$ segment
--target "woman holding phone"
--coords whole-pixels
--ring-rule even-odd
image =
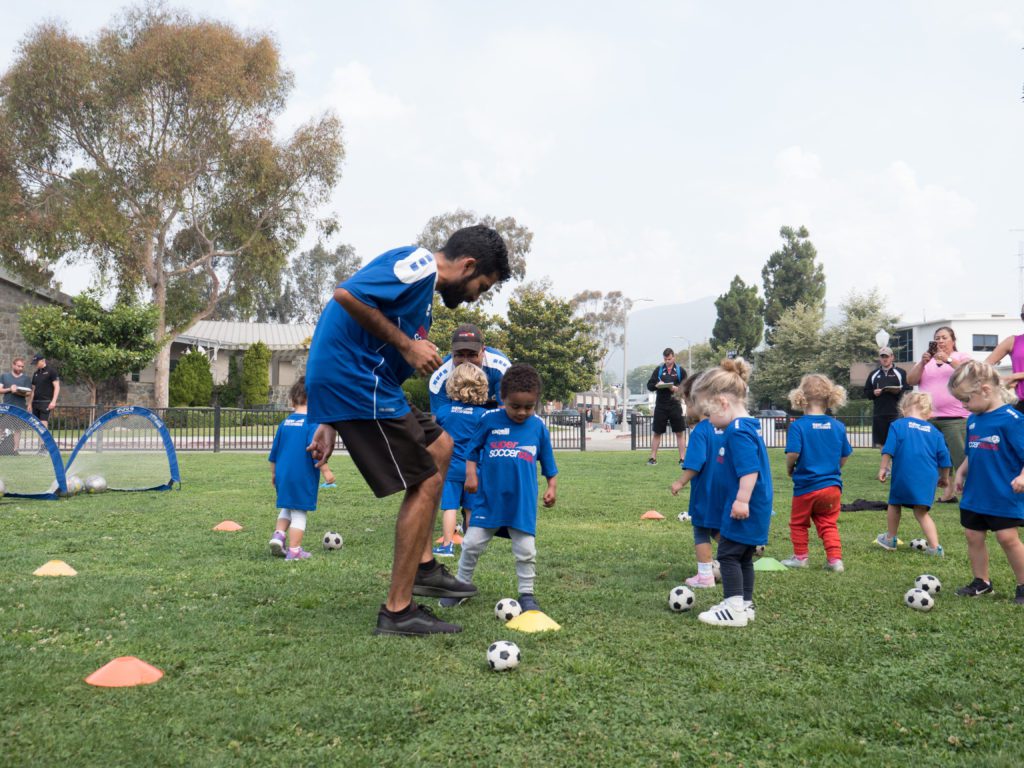
[[[929,421],[942,433],[951,457],[954,469],[959,467],[965,457],[966,423],[969,413],[960,401],[953,397],[948,390],[948,381],[959,366],[972,359],[970,355],[957,351],[955,333],[951,327],[944,326],[937,329],[927,351],[923,353],[920,359],[908,373],[907,378],[908,383],[931,395],[933,403],[932,417]],[[959,500],[954,496],[954,483],[949,483],[938,501],[942,503],[954,503]]]

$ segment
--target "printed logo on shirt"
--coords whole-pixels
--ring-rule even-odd
[[[473,407],[461,406],[454,406],[450,409],[452,413],[460,414],[473,415],[474,411]]]
[[[418,248],[406,257],[395,262],[393,269],[394,274],[402,283],[411,284],[436,274],[437,266],[433,256],[427,249]]]
[[[999,445],[1001,441],[999,435],[993,435],[984,437],[980,437],[976,435],[970,435],[968,438],[968,447],[974,449],[995,451],[999,451]]]
[[[831,423],[826,422],[824,423],[815,422],[812,426],[813,429],[818,430],[831,430]]]
[[[492,435],[510,435],[510,430],[509,426],[504,428],[496,428],[491,430]]]
[[[926,433],[930,433],[932,429],[931,425],[927,424],[919,424],[915,422],[909,422],[908,428],[920,431]]]
[[[721,446],[718,451],[718,456],[717,454],[716,462],[720,464],[724,463],[725,447]]]
[[[535,455],[537,450],[537,446],[519,446],[518,441],[493,441],[488,446],[488,458],[516,458],[531,462],[535,462]]]

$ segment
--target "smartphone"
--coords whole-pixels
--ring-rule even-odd
[[[938,350],[938,346],[936,341],[929,342],[928,351],[929,355],[934,357]]]

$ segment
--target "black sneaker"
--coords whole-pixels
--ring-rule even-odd
[[[540,611],[540,607],[536,600],[534,595],[530,593],[521,593],[518,598],[518,601],[523,611],[535,610]]]
[[[1014,600],[1015,604],[1024,605],[1024,584],[1020,584],[1016,586],[1016,595]]]
[[[656,459],[652,457],[647,460],[646,464],[649,466],[653,466],[657,465],[657,461]]]
[[[387,614],[383,604],[378,614],[377,626],[374,631],[375,635],[419,636],[434,634],[458,633],[462,631],[462,627],[442,621],[435,616],[429,607],[421,605],[413,604],[412,609],[398,617]]]
[[[956,595],[967,597],[975,597],[993,592],[992,584],[976,577],[971,583],[956,590]]]
[[[421,568],[417,573],[412,592],[416,596],[438,597],[467,598],[475,596],[478,590],[473,584],[461,581],[451,574],[445,566],[439,563],[435,563],[435,567],[431,570],[424,572]]]

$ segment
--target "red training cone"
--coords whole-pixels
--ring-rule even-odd
[[[133,656],[117,657],[84,679],[90,685],[101,687],[128,687],[155,683],[164,675],[163,671]]]
[[[231,520],[226,520],[213,527],[213,530],[218,531],[224,531],[233,532],[242,530],[243,526]]]

